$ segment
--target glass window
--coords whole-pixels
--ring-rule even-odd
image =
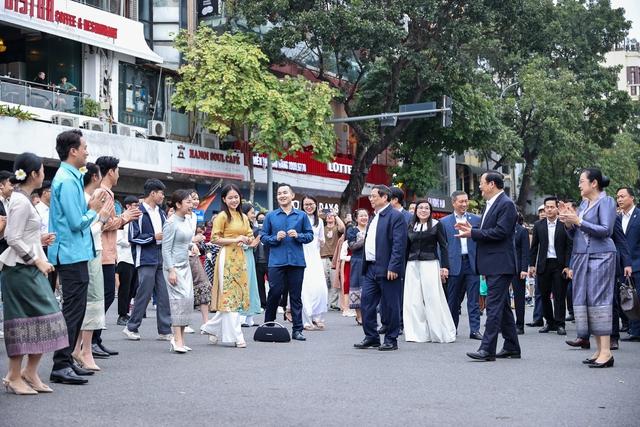
[[[149,119],[162,120],[164,108],[164,90],[163,83],[159,88],[159,71],[152,70],[133,64],[120,62],[119,67],[119,101],[118,122],[128,125],[142,127],[146,127]]]

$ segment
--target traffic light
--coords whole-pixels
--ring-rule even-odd
[[[442,111],[442,126],[445,127],[451,127],[452,125],[452,98],[448,96],[444,95],[446,96],[443,96],[443,103],[442,108],[448,110]]]

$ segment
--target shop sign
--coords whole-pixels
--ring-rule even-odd
[[[244,160],[241,153],[234,151],[229,151],[209,149],[199,146],[181,143],[172,143],[173,148],[172,167],[173,172],[215,177],[242,180],[245,178],[245,173]]]
[[[275,169],[289,171],[305,173],[307,172],[307,165],[304,163],[287,160],[277,160],[272,162],[272,168]],[[266,168],[267,166],[267,157],[255,154],[253,160],[254,166]]]

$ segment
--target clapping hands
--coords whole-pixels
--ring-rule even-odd
[[[580,221],[575,209],[570,203],[565,203],[560,201],[558,206],[559,212],[559,220],[567,225],[578,225]]]

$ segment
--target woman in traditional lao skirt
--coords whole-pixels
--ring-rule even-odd
[[[254,237],[248,245],[244,245],[243,247],[247,264],[247,269],[249,281],[249,286],[250,304],[249,309],[240,314],[245,317],[241,319],[243,327],[248,327],[256,325],[252,317],[261,313],[260,297],[258,289],[258,285],[254,252],[255,249],[260,242],[259,231],[255,223],[256,215],[254,207],[249,203],[242,203],[242,211],[247,217],[251,226]]]
[[[247,245],[251,242],[253,235],[247,216],[243,214],[240,207],[241,199],[239,188],[233,184],[228,184],[221,191],[222,211],[217,215],[213,223],[211,237],[212,243],[219,245],[221,249],[217,257],[214,270],[211,305],[211,310],[215,310],[216,314],[207,323],[200,328],[202,332],[211,335],[209,339],[211,343],[223,342],[235,343],[236,347],[246,347],[246,343],[242,332],[240,312],[246,311],[250,305],[249,278],[243,245]]]
[[[2,292],[4,304],[4,327],[6,352],[9,358],[9,373],[2,379],[7,391],[17,394],[32,394],[51,392],[50,388],[41,381],[37,371],[43,353],[57,350],[68,346],[66,323],[47,279],[47,274],[53,271],[53,266],[49,264],[41,246],[40,217],[30,201],[30,193],[41,187],[44,176],[42,160],[32,153],[23,153],[16,158],[14,164],[15,178],[11,180],[17,184],[8,206],[7,223],[3,234],[9,247],[0,256],[0,269],[2,269]],[[26,368],[22,370],[24,355],[28,355]]]

